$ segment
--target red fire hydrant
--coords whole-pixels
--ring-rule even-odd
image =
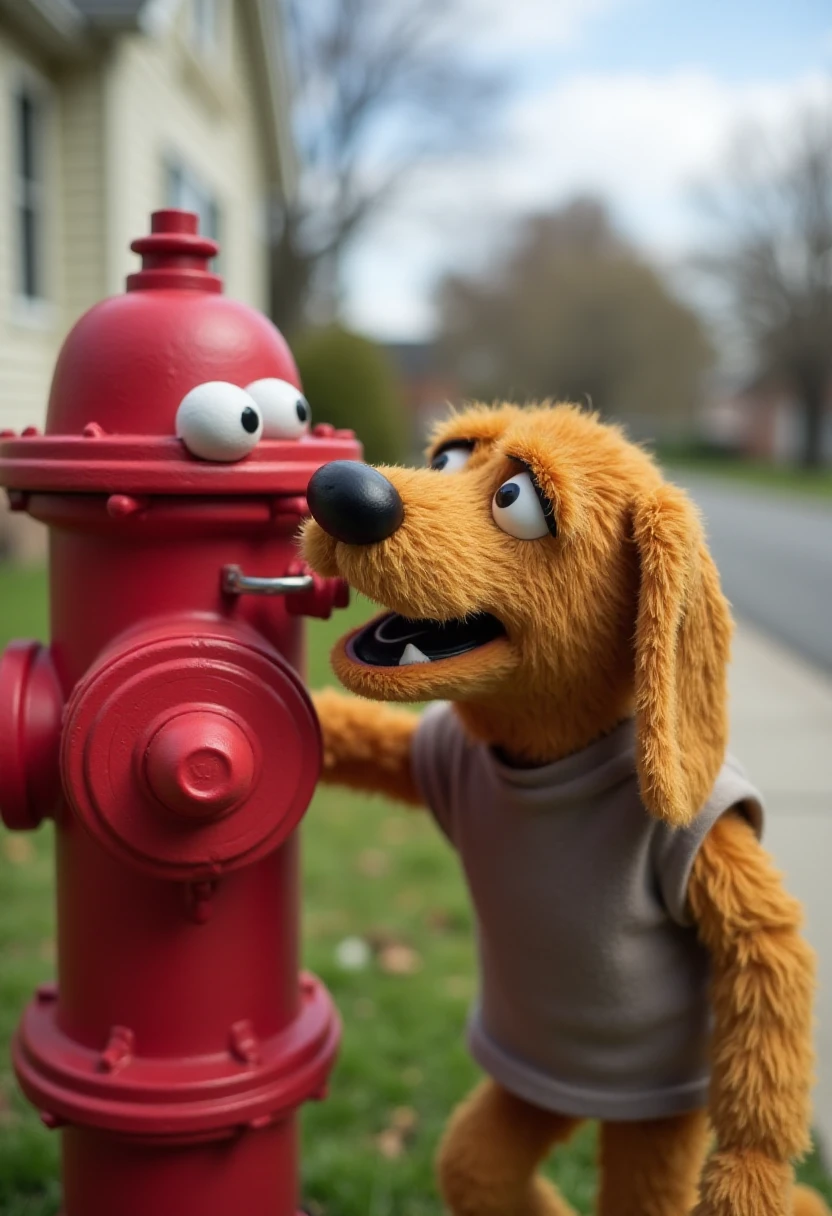
[[[0,811],[8,828],[33,829],[47,816],[54,818],[57,854],[58,985],[42,987],[24,1014],[13,1048],[17,1078],[49,1127],[62,1128],[64,1216],[294,1216],[298,1208],[296,1110],[303,1101],[322,1095],[340,1034],[337,1016],[323,985],[298,970],[297,828],[317,781],[321,747],[316,718],[303,684],[303,615],[325,615],[346,601],[343,585],[309,576],[296,561],[295,538],[309,478],[320,464],[360,452],[353,435],[321,424],[311,430],[290,352],[269,320],[221,295],[221,280],[208,269],[216,244],[198,235],[195,215],[164,210],[153,215],[152,232],[132,245],[144,260],[123,295],[104,301],[82,317],[65,342],[54,375],[45,436],[32,430],[0,437],[0,480],[12,502],[50,529],[51,645],[14,642],[0,661]]]

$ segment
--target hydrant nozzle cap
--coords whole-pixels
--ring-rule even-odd
[[[142,256],[142,268],[127,277],[127,290],[131,291],[153,288],[180,288],[213,292],[222,292],[222,279],[209,270],[209,261],[219,253],[219,243],[198,233],[198,217],[195,213],[174,209],[162,209],[151,214],[151,234],[135,239],[131,244],[131,249]]]
[[[200,709],[185,712],[170,719],[158,730],[150,742],[145,758],[145,770],[148,782],[157,799],[171,811],[195,820],[212,819],[224,814],[243,800],[250,791],[254,780],[255,760],[250,742],[240,726],[220,713]]]

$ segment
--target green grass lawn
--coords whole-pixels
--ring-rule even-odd
[[[305,963],[327,982],[343,1014],[346,1035],[328,1101],[308,1107],[304,1117],[303,1179],[305,1200],[312,1212],[329,1216],[440,1216],[430,1163],[447,1113],[478,1077],[463,1048],[463,1024],[474,986],[470,911],[453,855],[424,816],[385,803],[327,790],[319,792],[305,822]],[[57,1137],[46,1131],[18,1095],[7,1063],[9,1036],[34,986],[54,972],[50,830],[30,836],[6,834],[0,827],[0,1213],[4,1216],[52,1216],[57,1210]],[[0,569],[0,646],[11,636],[45,636],[45,591],[42,575]],[[591,1211],[594,1135],[588,1128],[567,1148],[556,1153],[550,1168],[567,1196],[583,1214]],[[315,687],[330,680],[327,653],[336,636],[368,611],[358,605],[329,622],[310,622],[310,678]],[[337,947],[348,937],[360,937],[373,945],[373,958],[365,970],[345,971],[336,962]],[[801,1172],[832,1199],[832,1190],[816,1157]]]

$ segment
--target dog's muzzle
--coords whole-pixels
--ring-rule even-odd
[[[404,507],[398,491],[383,475],[371,466],[355,461],[334,461],[321,466],[313,475],[308,485],[306,497],[310,513],[322,529],[336,539],[351,545],[375,544],[392,536],[402,523],[404,516]]]

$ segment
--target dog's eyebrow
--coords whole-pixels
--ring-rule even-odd
[[[476,445],[477,440],[459,437],[446,439],[431,449],[430,455],[435,458],[447,450],[457,448],[462,448],[472,450]]]
[[[470,412],[451,419],[440,426],[427,452],[429,460],[449,446],[464,444],[473,448],[488,450],[503,436],[507,423],[496,412],[483,410],[478,412]]]
[[[550,534],[554,536],[558,536],[558,526],[553,502],[541,485],[534,468],[527,460],[507,450],[504,455],[510,460],[522,466],[528,475],[541,506]]]

